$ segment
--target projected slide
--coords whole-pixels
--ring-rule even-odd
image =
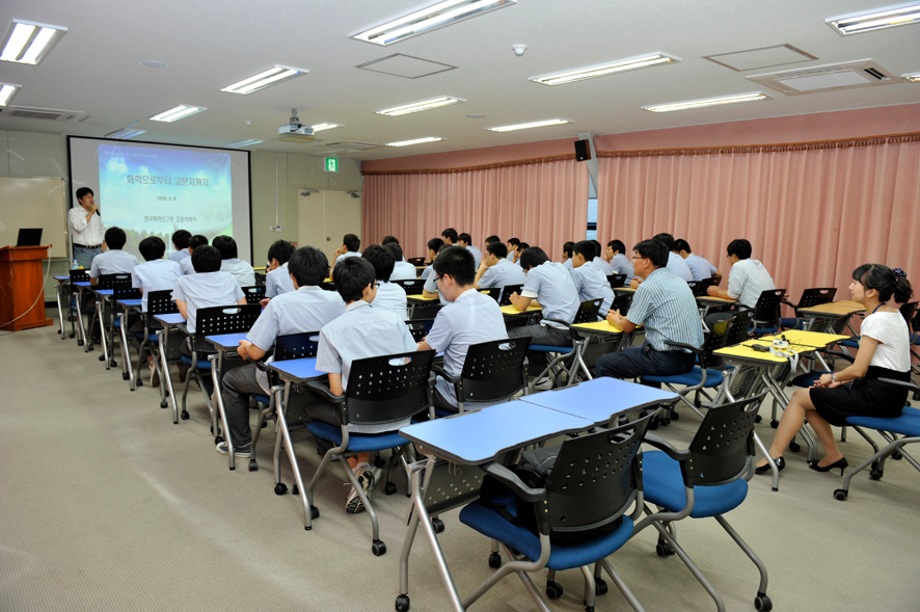
[[[178,229],[185,229],[194,234],[202,234],[210,240],[219,235],[230,235],[237,240],[241,259],[251,258],[249,163],[248,152],[232,150],[76,137],[69,137],[72,190],[86,185],[94,190],[104,226],[123,228],[128,236],[125,250],[138,254],[138,242],[149,236],[159,236],[171,248],[171,234]]]

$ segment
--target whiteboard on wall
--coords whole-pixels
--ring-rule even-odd
[[[49,250],[49,258],[69,258],[64,180],[60,178],[34,178],[0,177],[0,247],[16,244],[20,228],[43,228],[41,245],[53,245]]]

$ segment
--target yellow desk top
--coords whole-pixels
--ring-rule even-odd
[[[421,294],[416,294],[414,295],[407,295],[407,300],[412,301],[426,302],[435,301],[440,298],[436,295],[432,297],[426,297]]]
[[[525,311],[518,311],[514,305],[510,304],[505,306],[501,306],[500,309],[503,315],[519,315],[541,311],[542,307],[538,304],[532,302]]]
[[[864,306],[858,302],[850,300],[843,300],[800,309],[800,313],[817,315],[834,316],[842,316],[851,315],[865,310]]]
[[[762,340],[771,341],[775,339],[780,339],[784,336],[790,344],[810,346],[810,347],[823,348],[835,343],[849,338],[849,336],[827,333],[799,330],[788,330],[780,334],[766,336],[761,338]]]
[[[707,296],[697,296],[695,299],[699,302],[703,303],[716,304],[735,304],[737,300],[723,298],[715,296]]]
[[[611,324],[607,320],[588,323],[580,323],[572,325],[572,327],[580,331],[587,333],[614,335],[618,335],[624,333],[621,329]]]
[[[619,287],[613,288],[614,293],[615,292],[626,293],[635,293],[636,289],[631,287],[632,286],[622,286],[624,287]]]
[[[768,351],[758,351],[752,348],[751,345],[772,346],[772,341],[756,340],[751,340],[729,347],[720,348],[713,352],[717,356],[730,359],[733,358],[741,359],[746,361],[770,364],[778,364],[788,362],[787,358],[775,355]],[[793,352],[800,353],[812,351],[814,347],[796,346],[791,348]]]

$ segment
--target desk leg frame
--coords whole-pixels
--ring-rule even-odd
[[[123,368],[123,375],[129,382],[130,390],[133,391],[136,389],[135,375],[133,366],[129,357],[129,350],[127,336],[128,314],[129,310],[124,310],[119,316],[121,322],[119,332],[122,350]]]
[[[173,409],[173,424],[179,424],[179,412],[169,369],[167,350],[168,346],[168,341],[169,327],[164,326],[163,329],[157,330],[157,332],[162,371],[161,392],[161,401],[163,400],[162,393],[168,393]]]
[[[294,479],[294,485],[297,489],[301,498],[304,512],[304,528],[308,531],[312,529],[313,505],[310,491],[304,486],[297,459],[293,446],[285,414],[290,396],[291,384],[288,380],[283,388],[279,387],[274,388],[276,412],[276,436],[274,462],[276,482],[276,491],[281,483],[280,464],[280,448],[283,442],[292,470]]]

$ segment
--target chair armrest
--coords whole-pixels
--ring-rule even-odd
[[[554,318],[543,317],[542,320],[556,323],[560,324],[564,326],[568,329],[572,324],[563,320]]]
[[[666,344],[672,347],[686,349],[698,355],[703,354],[703,349],[684,343],[677,342],[667,341]]]
[[[646,443],[664,452],[673,459],[679,461],[686,461],[691,458],[691,454],[689,450],[678,450],[666,440],[654,434],[647,433],[643,440]]]
[[[546,498],[546,493],[545,489],[533,489],[524,484],[516,474],[506,467],[496,462],[493,462],[481,467],[484,471],[510,488],[523,500],[532,503],[540,502]]]
[[[452,376],[446,372],[442,364],[433,364],[431,367],[431,371],[439,375],[446,380],[452,384],[456,384],[460,379],[460,377]]]
[[[920,391],[920,387],[916,384],[911,381],[902,381],[894,379],[886,378],[878,378],[879,382],[894,385],[908,389],[914,391]]]
[[[318,393],[327,401],[334,404],[344,404],[346,397],[343,395],[336,395],[332,393],[328,386],[328,384],[317,381],[307,381],[307,386],[312,390]]]

